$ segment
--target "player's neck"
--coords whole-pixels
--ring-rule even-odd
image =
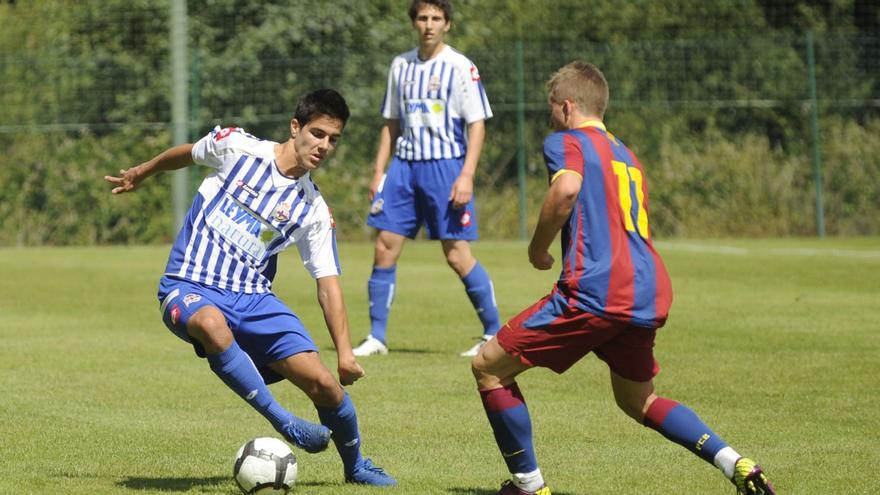
[[[420,45],[418,53],[419,59],[423,61],[427,61],[436,57],[447,45],[442,41],[438,43],[428,46]]]
[[[297,166],[297,162],[294,141],[291,139],[283,143],[274,145],[275,158],[275,162],[279,172],[288,177],[295,178],[302,176],[305,172]]]

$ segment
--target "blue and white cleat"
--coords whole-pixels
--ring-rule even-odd
[[[294,419],[279,430],[287,441],[309,453],[317,453],[325,450],[328,446],[331,439],[331,430],[322,425],[312,423],[298,417],[294,417]]]
[[[396,480],[389,475],[381,468],[373,465],[371,459],[365,458],[359,461],[352,472],[346,475],[346,482],[350,483],[374,486],[397,486]]]
[[[736,461],[733,482],[735,484],[740,495],[775,495],[776,493],[772,485],[769,480],[765,475],[761,467],[756,464],[753,460],[743,457]]]

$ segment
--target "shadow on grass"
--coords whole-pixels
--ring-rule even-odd
[[[435,349],[413,348],[404,348],[392,347],[389,352],[392,354],[434,354],[438,355],[440,354],[444,354],[444,352]],[[320,351],[334,352],[337,350],[331,346],[325,346],[320,349]],[[358,345],[353,343],[353,347],[354,346]]]
[[[455,487],[445,490],[449,493],[459,495],[496,495],[498,491],[498,488],[494,489],[476,488]],[[553,491],[553,495],[575,495],[568,492],[563,492]]]
[[[151,490],[165,492],[188,492],[194,489],[203,488],[217,488],[225,486],[234,487],[236,486],[230,477],[182,478],[153,478],[131,477],[116,483],[128,489],[137,490]],[[297,486],[325,486],[331,484],[326,482],[320,482],[309,481],[296,483]]]

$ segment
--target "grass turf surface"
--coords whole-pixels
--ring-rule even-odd
[[[232,457],[242,442],[256,436],[278,436],[265,421],[225,387],[193,352],[161,325],[155,291],[169,247],[0,249],[0,493],[190,493],[237,494],[231,477]],[[781,494],[874,494],[880,490],[880,414],[878,311],[880,307],[880,241],[875,238],[854,239],[747,241],[670,241],[657,243],[670,271],[676,296],[669,322],[659,333],[655,354],[663,369],[656,382],[658,393],[687,404],[733,447],[763,464]],[[467,359],[457,357],[482,332],[460,283],[445,263],[438,243],[414,242],[407,244],[398,269],[398,288],[389,326],[390,356],[361,358],[368,376],[348,389],[358,409],[365,453],[399,480],[395,494],[494,494],[506,474],[476,392]],[[539,463],[554,494],[726,494],[735,490],[713,467],[624,416],[613,404],[605,365],[591,355],[562,376],[537,368],[518,379],[532,414]],[[479,242],[473,249],[493,278],[503,320],[546,294],[559,271],[537,272],[528,265],[523,242]],[[315,287],[294,253],[284,253],[274,289],[300,315],[321,349],[324,362],[335,371],[335,355],[315,298]],[[354,344],[368,332],[366,285],[373,253],[370,244],[341,244],[346,296]],[[300,468],[296,494],[377,494],[381,489],[343,485],[340,462],[333,448],[315,456],[296,450]],[[285,382],[270,387],[282,404],[312,421],[318,417],[303,393]]]

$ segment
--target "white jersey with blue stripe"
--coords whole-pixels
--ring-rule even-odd
[[[491,118],[492,112],[476,66],[466,56],[446,45],[434,58],[424,61],[419,58],[417,48],[395,57],[390,67],[386,92],[381,111],[384,118],[400,120],[400,133],[395,145],[395,153],[399,158],[407,160],[430,160],[458,158],[465,155],[467,146],[467,124]]]
[[[276,271],[277,255],[292,244],[296,245],[305,267],[315,279],[340,274],[335,237],[335,226],[328,207],[308,173],[298,178],[285,177],[276,167],[274,147],[277,143],[258,139],[239,128],[223,128],[217,127],[193,145],[192,156],[194,162],[215,169],[202,183],[171,251],[165,275],[236,292],[255,293],[269,292]]]

